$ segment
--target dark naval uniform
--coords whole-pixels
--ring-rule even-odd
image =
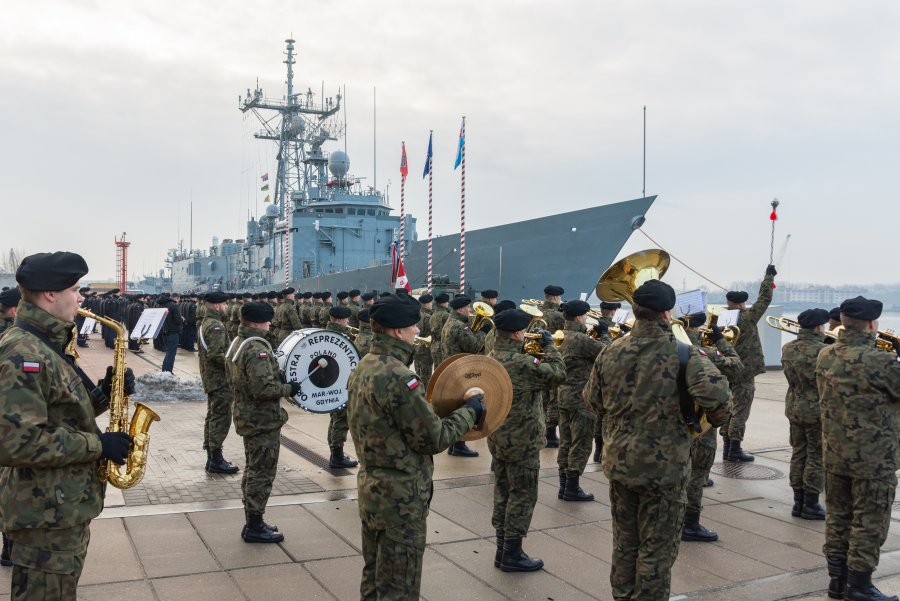
[[[441,338],[444,326],[450,315],[450,310],[448,307],[436,306],[430,318],[429,322],[432,338],[432,342],[430,346],[433,368],[436,368],[446,358],[443,353]]]
[[[427,388],[429,380],[433,370],[433,360],[430,346],[424,343],[418,342],[415,349],[414,362],[415,370]],[[430,324],[430,319],[433,312],[422,308],[421,313],[421,318],[418,325],[420,331],[419,337],[426,338],[432,335]]]
[[[225,354],[228,348],[230,340],[223,324],[224,314],[204,306],[205,312],[199,328],[199,366],[202,383],[208,398],[207,412],[204,425],[203,447],[207,452],[206,472],[215,473],[236,473],[239,469],[223,459],[222,448],[231,426],[233,396],[228,383]]]
[[[349,423],[360,465],[357,476],[359,513],[362,524],[362,553],[365,564],[362,573],[361,596],[362,601],[418,599],[421,583],[422,561],[426,540],[426,519],[432,493],[433,455],[442,451],[462,437],[475,424],[475,411],[463,406],[444,419],[437,417],[425,397],[425,386],[409,367],[415,348],[406,342],[381,334],[375,334],[371,350],[349,375]]]

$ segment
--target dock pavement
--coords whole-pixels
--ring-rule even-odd
[[[327,416],[314,415],[289,406],[290,420],[284,428],[279,468],[265,518],[286,535],[281,544],[245,544],[239,536],[244,517],[240,496],[240,476],[206,475],[202,437],[206,400],[149,402],[162,418],[150,428],[150,457],[143,482],[125,492],[108,486],[104,512],[91,524],[91,540],[78,595],[84,601],[122,599],[133,601],[329,601],[358,599],[362,562],[354,471],[328,469]],[[435,456],[435,492],[429,517],[421,595],[426,601],[497,600],[589,601],[611,599],[609,573],[612,548],[612,529],[607,482],[598,464],[589,463],[581,485],[596,496],[594,503],[568,503],[557,499],[556,449],[543,449],[539,500],[524,548],[546,562],[542,572],[510,575],[493,568],[494,542],[490,519],[493,487],[486,441],[469,444],[481,454],[477,459]],[[824,523],[790,517],[793,496],[787,477],[789,466],[788,423],[784,415],[785,381],[781,372],[771,371],[757,378],[757,391],[744,448],[757,455],[754,464],[722,464],[720,454],[712,474],[715,486],[705,489],[701,523],[720,534],[718,543],[682,543],[672,577],[672,599],[761,601],[824,599],[828,581],[822,550]],[[900,592],[900,514],[895,503],[895,517],[874,579],[884,592]],[[95,378],[101,377],[113,354],[95,334],[88,349],[81,349],[80,364]],[[137,376],[159,372],[163,354],[146,345],[144,354],[128,354],[127,361]],[[174,375],[187,379],[199,377],[196,353],[179,350]],[[231,430],[223,454],[244,469],[241,439]],[[8,600],[10,568],[0,568],[0,601]]]

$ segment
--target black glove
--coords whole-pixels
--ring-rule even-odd
[[[492,328],[492,324],[490,321],[486,320],[483,324],[480,329],[481,332],[486,334],[489,333]]]
[[[598,322],[597,324],[593,326],[593,330],[599,338],[608,334],[609,327],[607,323],[602,322]]]
[[[709,338],[714,344],[723,339],[724,337],[722,333],[722,328],[714,324],[710,326],[711,333]]]
[[[766,271],[766,275],[776,276],[777,275],[777,271],[774,265],[771,264],[767,266]]]
[[[900,355],[900,339],[896,339],[892,341],[893,345],[894,352]]]
[[[113,376],[113,367],[108,365],[105,376],[98,384],[98,385],[107,398],[111,397],[111,392]],[[135,377],[131,368],[126,368],[124,375],[124,393],[127,397],[133,395],[135,391]]]
[[[102,449],[101,458],[109,460],[119,465],[124,465],[127,459],[129,449],[131,442],[131,437],[127,434],[123,432],[106,432],[100,434],[100,437]]]
[[[539,330],[540,336],[541,334],[540,344],[544,347],[552,346],[554,344],[552,336],[550,332],[546,330]]]
[[[475,416],[475,424],[473,427],[474,430],[480,430],[483,426],[487,411],[483,401],[484,397],[482,394],[476,394],[469,398],[464,406],[473,409]]]
[[[124,394],[129,397],[135,393],[135,377],[133,372],[131,368],[126,368],[124,375]]]
[[[288,382],[291,388],[291,392],[290,396],[295,397],[301,390],[301,385],[300,383],[295,381],[290,381],[292,382]]]

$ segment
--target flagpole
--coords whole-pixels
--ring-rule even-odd
[[[462,125],[460,135],[461,139],[460,143],[461,163],[461,217],[460,240],[460,294],[465,294],[465,115],[462,118]]]
[[[401,195],[400,218],[400,257],[404,257],[405,247],[405,187],[406,175],[401,172]],[[402,142],[402,151],[404,157],[405,155],[405,142]]]
[[[433,263],[433,205],[433,157],[429,155],[428,158],[429,180],[428,191],[428,234],[427,257],[427,281],[428,293],[431,293],[433,288],[433,275],[432,271]],[[433,130],[430,130],[429,146],[431,143]]]

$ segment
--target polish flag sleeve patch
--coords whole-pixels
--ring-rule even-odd
[[[41,363],[32,361],[24,361],[22,364],[22,371],[26,373],[41,373]]]
[[[540,358],[536,357],[533,357],[532,359],[534,364],[536,365],[540,365],[541,361]]]
[[[259,358],[262,359],[267,359],[268,357],[268,353],[266,352],[260,352],[259,354]]]
[[[406,384],[406,386],[410,391],[414,390],[418,387],[420,383],[418,379],[414,377],[414,378],[410,379]]]

